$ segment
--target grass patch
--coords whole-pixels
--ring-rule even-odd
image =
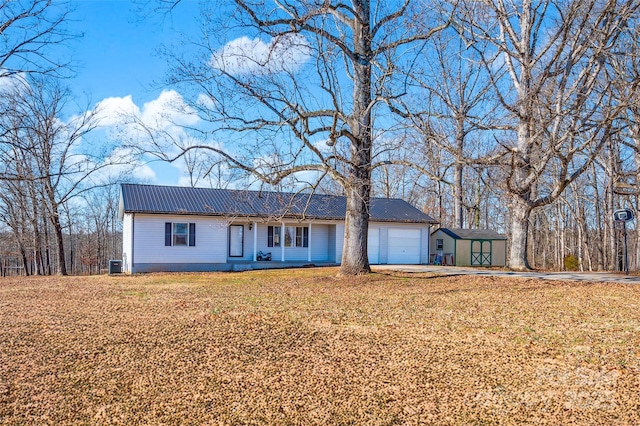
[[[239,272],[235,273],[154,274],[134,276],[4,278],[0,282],[0,424],[514,424],[525,423],[640,424],[640,305],[640,286],[463,276],[446,278],[427,274],[377,273],[366,277],[336,278],[336,268]]]

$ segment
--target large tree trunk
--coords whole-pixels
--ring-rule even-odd
[[[464,228],[463,209],[463,165],[461,161],[464,154],[464,131],[465,117],[463,116],[457,119],[456,140],[456,162],[454,165],[454,185],[453,189],[454,195],[454,217],[455,225],[460,228]]]
[[[605,241],[605,235],[603,232],[603,226],[602,221],[600,191],[598,183],[598,176],[595,163],[591,167],[592,172],[593,190],[595,197],[594,203],[595,209],[596,228],[595,232],[597,241],[601,243],[597,245],[596,253],[597,257],[597,269],[601,270],[605,269],[606,260],[605,249],[606,244]]]
[[[68,275],[66,265],[64,245],[63,236],[62,226],[60,222],[59,215],[55,211],[51,217],[51,221],[53,228],[57,246],[58,252],[58,275]]]
[[[353,97],[354,101],[352,117],[349,124],[353,135],[351,142],[351,163],[349,167],[348,183],[345,188],[347,197],[344,244],[340,274],[344,275],[365,274],[370,272],[367,253],[367,245],[370,197],[371,187],[371,162],[372,140],[371,112],[372,96],[371,64],[369,60],[371,53],[370,4],[367,0],[354,1],[354,10],[359,19],[354,21],[353,28],[354,53],[364,61],[353,63],[354,70],[353,81]]]
[[[464,227],[463,211],[462,178],[462,171],[463,167],[462,164],[456,163],[454,166],[454,185],[453,189],[454,195],[454,218],[455,226],[462,228]]]
[[[370,272],[367,253],[369,209],[369,189],[365,187],[361,186],[351,188],[347,190],[347,207],[345,225],[345,233],[340,275],[348,275],[365,274]]]
[[[527,202],[517,195],[511,195],[511,215],[510,219],[511,237],[511,241],[509,255],[509,268],[515,270],[526,270],[530,269],[527,257],[527,246],[529,219],[531,210]]]

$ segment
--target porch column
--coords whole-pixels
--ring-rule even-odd
[[[253,222],[253,262],[256,262],[257,260],[257,222]]]
[[[285,232],[285,224],[283,221],[281,225],[280,246],[281,244],[281,262],[285,262],[285,240],[284,236]]]
[[[308,228],[308,262],[311,262],[311,239],[312,231],[311,233],[312,227],[312,225],[310,221]]]

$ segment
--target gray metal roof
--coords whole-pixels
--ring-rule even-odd
[[[505,235],[489,229],[473,229],[451,228],[440,228],[433,232],[441,231],[455,239],[471,239],[494,240],[505,240],[507,239]]]
[[[276,218],[280,217],[334,220],[344,220],[346,209],[346,197],[317,194],[290,193],[182,187],[130,184],[121,184],[120,213],[186,214],[195,215],[230,216]],[[425,223],[438,223],[435,219],[415,208],[404,200],[394,199],[372,198],[370,220],[388,222]]]

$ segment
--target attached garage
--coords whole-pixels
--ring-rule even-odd
[[[409,228],[405,229],[395,228],[388,228],[388,251],[387,260],[388,264],[421,264],[421,230]]]
[[[439,228],[431,234],[431,263],[450,263],[456,266],[506,266],[506,236],[495,231],[486,229]]]

